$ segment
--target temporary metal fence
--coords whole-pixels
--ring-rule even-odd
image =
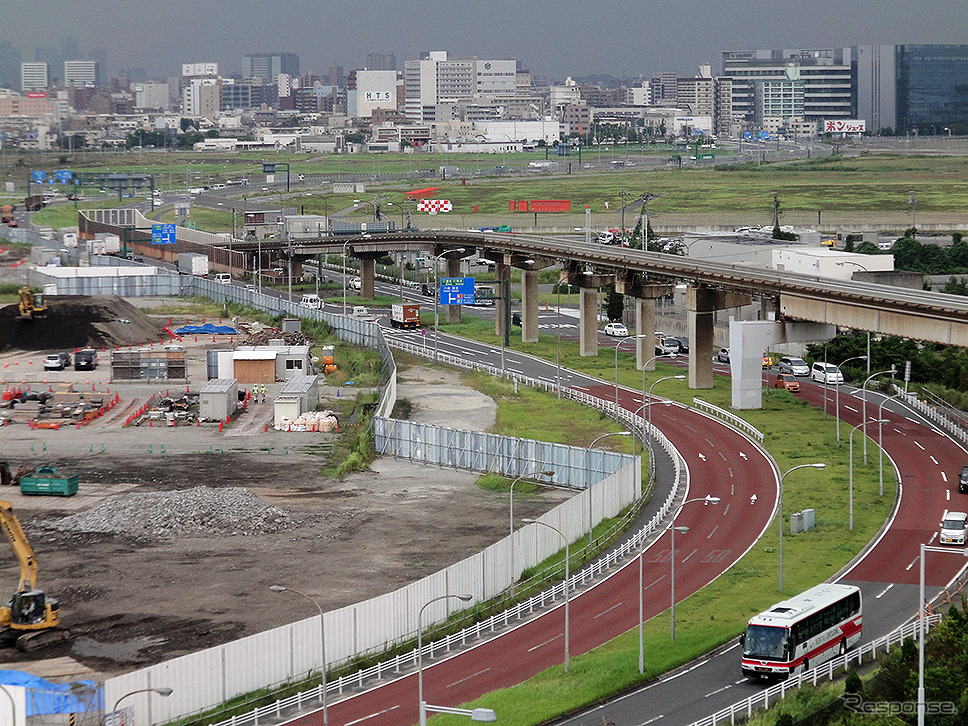
[[[726,723],[732,724],[745,721],[752,717],[754,710],[766,709],[805,684],[816,686],[820,680],[832,680],[838,672],[845,670],[853,664],[860,666],[866,661],[874,660],[879,653],[888,653],[892,646],[898,646],[906,640],[917,636],[919,632],[919,622],[915,620],[904,625],[879,639],[869,642],[812,669],[793,675],[789,678],[709,716],[694,722],[689,726],[715,726]],[[929,628],[941,620],[941,614],[931,614],[926,620]]]

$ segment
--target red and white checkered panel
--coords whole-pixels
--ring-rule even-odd
[[[450,200],[439,200],[423,199],[418,202],[418,211],[423,212],[427,212],[431,214],[435,214],[439,212],[448,212],[452,211],[452,204]]]

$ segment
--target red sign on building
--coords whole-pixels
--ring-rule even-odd
[[[509,211],[528,212],[570,212],[571,204],[570,200],[545,200],[513,201],[513,200],[509,202]]]

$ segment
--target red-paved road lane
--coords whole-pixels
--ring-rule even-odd
[[[957,492],[959,473],[968,460],[964,450],[949,438],[926,426],[913,416],[892,412],[886,406],[878,411],[884,397],[874,395],[867,401],[867,420],[883,418],[891,422],[882,424],[884,447],[897,465],[901,479],[901,499],[894,519],[876,546],[843,577],[848,580],[918,585],[920,544],[937,544],[938,526],[946,510],[968,511],[968,496]],[[939,556],[926,558],[926,584],[942,587],[965,565],[961,558]],[[840,394],[842,447],[848,448],[851,428],[863,422],[863,406],[860,398],[842,390]],[[813,405],[823,407],[823,387],[803,384],[799,395]],[[878,493],[866,482],[854,490],[854,511],[865,506],[865,500]],[[865,427],[873,439],[868,442],[868,459],[877,462],[878,425],[870,423]],[[862,463],[862,428],[853,433],[855,468]],[[895,471],[885,456],[885,481],[890,485]],[[833,416],[835,399],[833,389],[828,387],[827,408]]]
[[[676,535],[676,588],[677,602],[716,578],[745,553],[773,516],[776,500],[776,475],[769,460],[746,439],[718,422],[679,406],[655,406],[653,421],[680,451],[687,463],[690,476],[688,499],[713,495],[723,500],[717,505],[690,503],[682,509],[675,523],[690,530]],[[564,607],[561,600],[558,607],[542,616],[436,664],[424,663],[424,700],[435,705],[458,706],[495,689],[517,684],[545,669],[563,662]],[[636,626],[638,613],[638,566],[634,559],[597,586],[574,597],[570,606],[570,644],[572,656],[586,652]],[[416,675],[410,675],[331,705],[328,719],[333,726],[356,724],[378,726],[416,723],[418,717]],[[644,576],[645,618],[651,618],[670,606],[670,537],[668,531],[644,552]],[[632,411],[641,405],[641,395],[623,391],[619,402]],[[305,726],[322,724],[322,714],[318,711],[291,721]],[[614,387],[593,386],[586,390],[603,398],[614,400]]]

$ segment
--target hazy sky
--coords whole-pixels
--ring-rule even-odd
[[[108,52],[108,71],[139,66],[158,78],[178,74],[182,62],[217,61],[223,73],[240,72],[242,54],[254,52],[296,52],[303,71],[325,72],[330,65],[341,64],[346,72],[363,66],[367,53],[396,53],[398,68],[424,50],[448,50],[452,55],[518,59],[536,74],[557,79],[601,73],[632,77],[667,70],[691,76],[700,63],[710,63],[717,72],[721,50],[752,48],[805,48],[877,43],[968,43],[968,0],[797,0],[749,0],[737,2],[706,0],[585,2],[555,0],[465,2],[460,0],[343,0],[321,3],[310,0],[240,0],[216,2],[177,0],[0,0],[0,38],[23,52],[23,60],[33,60],[35,47],[58,47],[63,36],[76,36],[82,52],[101,47]],[[64,70],[52,69],[58,78]]]

